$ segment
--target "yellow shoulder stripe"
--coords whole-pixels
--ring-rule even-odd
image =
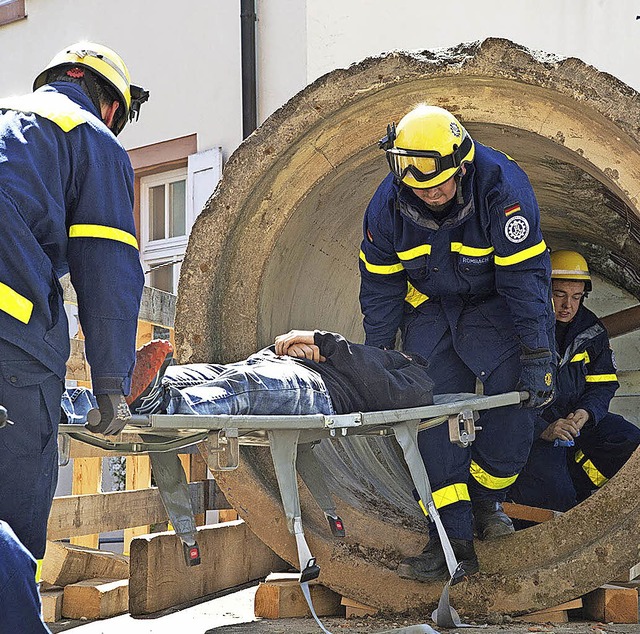
[[[400,263],[395,264],[391,265],[377,265],[369,263],[366,258],[362,250],[361,249],[359,256],[368,271],[372,273],[385,275],[392,274],[399,272],[404,270],[404,266]]]
[[[0,310],[6,313],[25,324],[29,323],[33,308],[33,303],[25,297],[5,284],[0,282]]]
[[[545,251],[547,247],[543,239],[542,241],[535,245],[506,257],[495,256],[495,264],[501,266],[508,266],[517,264],[539,255]]]
[[[122,230],[111,227],[101,225],[85,224],[77,224],[71,226],[69,230],[69,238],[99,238],[112,240],[122,242],[138,249],[138,243],[136,238],[131,234]]]
[[[30,94],[16,97],[12,97],[0,100],[0,109],[6,109],[29,113],[34,113],[51,121],[60,127],[63,131],[67,132],[81,124],[86,123],[86,112],[66,96],[59,93],[43,92],[37,92]]]
[[[419,245],[408,250],[404,251],[397,252],[397,256],[402,260],[409,260],[423,255],[427,255],[431,254],[431,244],[422,244],[424,245]]]
[[[494,252],[494,247],[490,247],[482,248],[466,246],[459,242],[452,242],[450,246],[451,252],[457,252],[463,255],[480,257],[483,256],[488,255]]]
[[[590,362],[590,358],[587,351],[585,351],[581,353],[578,353],[572,357],[570,361],[571,363],[576,362],[585,361],[583,362],[588,363]]]
[[[616,374],[603,374],[597,375],[585,375],[585,382],[612,382],[618,380]]]

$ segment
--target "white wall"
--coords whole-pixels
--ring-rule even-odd
[[[348,66],[351,62],[383,51],[395,49],[412,50],[453,46],[461,42],[480,40],[490,37],[503,37],[528,47],[564,56],[574,56],[615,76],[640,90],[640,69],[637,62],[637,50],[640,33],[640,22],[635,20],[640,11],[640,3],[630,0],[457,0],[453,2],[436,2],[425,0],[307,0],[308,65],[306,78],[310,81],[335,68]]]
[[[0,75],[0,96],[28,92],[34,78],[55,54],[65,46],[82,39],[89,39],[108,45],[122,56],[130,71],[133,81],[150,90],[151,98],[142,108],[140,122],[126,127],[120,138],[128,149],[198,132],[199,150],[222,145],[228,153],[241,141],[240,42],[239,2],[227,0],[188,0],[178,3],[162,0],[81,0],[27,0],[28,19],[0,27],[0,57],[3,69]]]

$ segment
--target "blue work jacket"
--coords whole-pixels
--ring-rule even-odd
[[[608,413],[610,402],[619,386],[613,354],[607,333],[602,323],[592,311],[581,305],[572,321],[568,324],[562,349],[558,349],[558,365],[556,381],[556,398],[553,404],[544,411],[542,417],[549,423],[566,416],[577,409],[583,409],[589,412],[590,417],[587,425],[595,425]]]
[[[456,352],[478,376],[485,376],[518,346],[534,349],[553,349],[553,313],[550,298],[550,259],[541,233],[538,204],[528,178],[515,162],[504,154],[476,142],[475,162],[467,165],[462,181],[463,203],[455,200],[449,214],[440,224],[422,201],[390,174],[377,189],[366,211],[360,257],[361,285],[360,298],[367,344],[392,348],[399,328],[410,321],[411,312],[418,311],[430,317],[430,327],[424,330],[424,345],[418,352],[427,358],[447,328],[451,329]]]
[[[63,82],[48,85],[29,95],[0,100],[0,208],[2,215],[2,239],[0,243],[0,337],[24,350],[59,376],[64,378],[69,351],[69,333],[59,278],[68,271],[77,294],[79,317],[85,337],[87,359],[91,367],[94,393],[128,391],[134,361],[137,320],[144,279],[140,263],[133,216],[133,171],[126,151],[100,119],[94,106],[79,86]]]

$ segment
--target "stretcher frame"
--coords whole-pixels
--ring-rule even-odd
[[[182,542],[187,566],[200,564],[200,554],[196,539],[196,527],[185,475],[177,451],[196,444],[211,470],[232,470],[238,467],[240,458],[239,447],[243,445],[269,445],[289,531],[296,540],[300,572],[299,580],[316,621],[326,631],[315,614],[309,597],[308,582],[318,577],[321,571],[304,538],[296,473],[300,475],[325,515],[334,537],[344,536],[344,526],[322,475],[322,468],[312,451],[313,445],[321,440],[356,435],[394,436],[401,448],[413,483],[425,506],[430,520],[436,524],[451,579],[446,588],[447,600],[433,615],[437,624],[452,627],[461,626],[455,611],[448,604],[448,587],[462,580],[466,573],[458,563],[436,508],[426,470],[418,449],[417,436],[420,431],[448,422],[450,441],[465,448],[475,440],[476,422],[481,411],[498,407],[515,406],[528,398],[528,393],[515,391],[496,395],[458,394],[435,395],[433,405],[412,408],[343,414],[275,415],[208,415],[154,414],[147,417],[134,416],[124,431],[139,434],[140,441],[113,440],[89,432],[78,425],[59,425],[61,455],[68,457],[69,437],[111,452],[149,453],[156,483],[171,523]]]

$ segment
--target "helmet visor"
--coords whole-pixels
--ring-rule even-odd
[[[401,181],[409,172],[416,181],[425,182],[430,180],[443,171],[441,163],[441,157],[435,153],[429,152],[408,151],[396,148],[387,149],[387,157],[390,169],[397,178]]]

